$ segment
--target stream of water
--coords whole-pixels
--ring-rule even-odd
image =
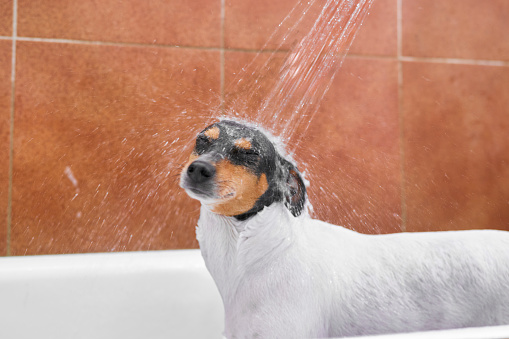
[[[282,22],[268,40],[261,52],[256,55],[250,64],[243,68],[226,88],[227,96],[225,102],[226,116],[234,116],[260,124],[285,141],[292,141],[290,151],[295,150],[300,140],[294,136],[298,130],[300,135],[305,133],[318,109],[347,53],[356,34],[368,12],[373,0],[329,0],[325,1],[300,1]]]

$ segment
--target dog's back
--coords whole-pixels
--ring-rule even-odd
[[[402,332],[509,324],[509,233],[501,231],[469,231],[422,233],[409,233],[389,235],[363,235],[320,222],[305,221],[306,251],[320,252],[309,256],[327,258],[325,262],[311,265],[318,269],[317,274],[338,279],[332,285],[330,281],[322,281],[319,290],[326,290],[331,298],[330,336]]]

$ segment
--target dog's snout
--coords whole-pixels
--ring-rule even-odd
[[[215,176],[216,172],[215,166],[208,162],[204,161],[197,160],[190,164],[187,170],[187,174],[192,181],[196,183],[201,183],[205,182],[209,180]]]

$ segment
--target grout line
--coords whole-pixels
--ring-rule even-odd
[[[349,53],[344,57],[347,59],[367,59],[386,60],[397,60],[397,56],[391,55],[385,55],[365,54],[361,54]]]
[[[16,62],[16,53],[17,31],[17,0],[13,0],[13,15],[12,40],[11,65],[11,96],[10,119],[9,156],[9,163],[8,176],[9,180],[8,189],[7,223],[6,247],[6,256],[11,256],[11,244],[12,222],[12,206],[13,184],[14,140],[14,128],[15,106],[15,96]]]
[[[218,47],[207,47],[180,45],[173,45],[142,43],[118,42],[94,41],[71,39],[48,38],[26,37],[0,36],[0,40],[12,40],[14,37],[17,41],[32,42],[71,44],[93,45],[102,46],[139,47],[170,48],[204,50],[217,51],[224,52],[228,51],[233,52],[258,53],[286,53],[290,50],[275,50],[269,49],[263,50],[255,49],[233,48],[226,48],[224,38],[224,0],[221,0],[222,11],[221,12],[221,45]],[[456,58],[424,57],[403,56],[401,42],[401,27],[400,9],[398,9],[398,50],[396,56],[385,55],[355,54],[351,53],[347,54],[347,58],[384,59],[394,59],[405,62],[422,62],[467,65],[509,67],[509,61],[505,60],[466,59]],[[402,4],[398,1],[398,8]]]
[[[399,60],[406,62],[415,62],[438,63],[454,64],[463,65],[471,65],[488,66],[505,67],[509,67],[509,61],[493,60],[464,59],[456,58],[448,58],[426,57],[419,57],[401,56]]]
[[[397,93],[398,99],[399,132],[400,169],[401,187],[400,200],[401,198],[401,232],[407,232],[407,207],[406,184],[405,161],[405,154],[404,139],[405,135],[404,130],[403,94],[403,61],[402,44],[403,40],[402,35],[403,30],[402,21],[402,0],[397,0],[397,52],[398,84],[398,89]]]
[[[124,42],[113,42],[103,41],[81,40],[71,39],[49,38],[27,37],[17,37],[17,41],[30,42],[52,43],[67,44],[89,45],[104,46],[133,47],[171,48],[180,49],[209,50],[210,51],[221,51],[221,50],[237,52],[256,53],[278,53],[276,52],[285,53],[290,50],[274,50],[268,49],[264,50],[236,48],[225,48],[221,45],[220,47],[210,47],[196,46],[180,45],[158,44],[146,43]],[[14,37],[8,36],[0,36],[0,40],[10,40]]]
[[[270,54],[275,53],[287,53],[291,50],[286,50],[282,49],[278,50],[268,49],[253,49],[235,48],[224,48],[225,51],[234,52],[254,53],[266,53]]]
[[[265,50],[236,48],[226,48],[224,44],[224,12],[222,12],[221,40],[221,47],[208,47],[158,44],[144,43],[115,42],[68,39],[48,38],[26,37],[0,36],[0,40],[11,40],[14,38],[18,41],[31,42],[92,45],[103,46],[136,47],[170,48],[185,49],[205,50],[225,52],[266,53],[287,53],[289,50],[275,50],[269,49]],[[401,51],[400,32],[398,31],[398,50],[396,56],[384,55],[357,54],[351,53],[347,54],[346,58],[381,59],[395,59],[399,61],[408,62],[440,63],[447,64],[470,65],[505,67],[509,67],[509,61],[505,60],[466,59],[456,58],[423,57],[403,56]],[[398,30],[401,30],[400,23],[398,23]],[[222,4],[226,0],[221,0]]]
[[[220,95],[221,99],[220,108],[221,114],[224,114],[225,104],[225,0],[221,0],[221,6],[220,19],[221,23],[220,36],[221,43],[220,56]]]
[[[66,39],[54,38],[48,38],[26,37],[17,37],[17,40],[27,42],[57,43],[64,44],[94,45],[101,46],[141,47],[166,48],[174,48],[189,49],[206,50],[217,51],[221,49],[217,47],[207,47],[174,45],[158,44],[146,43],[124,42],[95,41],[89,40]]]

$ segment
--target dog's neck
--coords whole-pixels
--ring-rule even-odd
[[[273,203],[246,221],[240,221],[233,217],[226,217],[214,213],[206,206],[202,205],[200,217],[196,231],[201,251],[207,267],[215,281],[225,303],[231,298],[234,298],[236,288],[242,281],[247,271],[254,273],[258,269],[264,268],[266,263],[286,250],[291,244],[295,235],[294,225],[298,219],[292,216],[282,203]]]

